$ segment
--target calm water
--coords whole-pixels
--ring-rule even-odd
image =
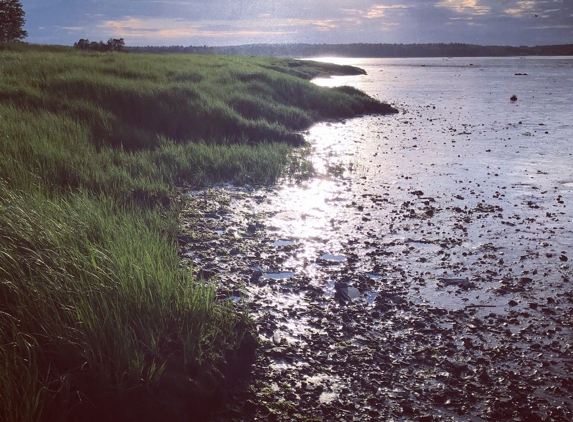
[[[455,175],[487,183],[488,176],[495,175],[495,185],[513,185],[512,196],[544,203],[539,193],[546,190],[561,195],[566,204],[571,203],[573,182],[573,58],[470,58],[326,60],[363,67],[369,74],[365,76],[343,77],[315,80],[317,84],[325,86],[352,85],[379,99],[393,104],[401,110],[401,115],[381,118],[369,117],[348,121],[345,127],[345,136],[361,143],[355,150],[347,147],[346,153],[356,156],[350,160],[361,165],[364,173],[380,172],[380,183],[396,183],[407,171],[420,178],[412,181],[438,194],[448,187],[455,189],[460,181]],[[320,126],[311,131],[319,144],[337,136],[331,128]],[[571,226],[562,228],[564,247],[571,247]],[[559,209],[565,223],[572,223],[572,207]],[[513,94],[519,98],[514,103],[509,100]],[[534,186],[534,190],[519,187]]]
[[[492,164],[503,164],[505,176],[509,176],[512,169],[517,171],[533,166],[540,170],[550,170],[556,183],[572,179],[573,149],[573,58],[436,58],[432,59],[398,59],[334,60],[340,63],[357,65],[368,71],[366,76],[337,78],[317,80],[318,84],[326,86],[351,85],[363,90],[373,96],[396,105],[404,113],[402,117],[406,119],[416,114],[429,124],[411,121],[422,126],[424,136],[436,138],[444,135],[443,130],[456,129],[457,135],[464,132],[471,133],[467,138],[472,147],[482,145],[496,149],[485,155],[486,148],[472,152],[471,160]],[[451,155],[448,148],[438,152],[433,144],[430,151],[419,144],[424,153],[445,157]],[[380,129],[369,124],[370,133],[366,135],[375,141],[377,137],[372,132]],[[519,98],[514,104],[508,100],[514,94]]]

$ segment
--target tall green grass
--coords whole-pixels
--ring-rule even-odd
[[[46,401],[37,399],[51,392],[68,397],[72,388],[93,399],[103,392],[113,391],[118,394],[140,387],[149,392],[157,385],[169,355],[178,352],[192,363],[215,358],[235,341],[233,328],[238,319],[228,303],[215,303],[213,286],[195,282],[188,270],[180,269],[174,235],[173,218],[163,218],[160,212],[139,207],[121,208],[107,197],[93,198],[82,192],[63,198],[49,199],[40,194],[10,192],[4,184],[0,189],[0,212],[2,228],[0,240],[1,257],[0,290],[2,338],[2,352],[19,364],[20,370],[0,376],[0,389],[5,404],[3,420],[44,405]],[[22,373],[30,379],[31,390],[7,398],[3,395],[20,387]]]
[[[175,186],[203,186],[222,181],[241,183],[272,183],[280,178],[310,171],[308,163],[292,147],[303,142],[296,132],[325,117],[345,117],[374,110],[382,106],[354,89],[325,90],[307,82],[312,76],[341,69],[316,64],[274,59],[212,56],[160,56],[81,52],[54,46],[0,45],[0,403],[0,421],[82,420],[84,409],[102,408],[106,402],[119,403],[136,394],[150,399],[162,396],[157,391],[174,391],[173,395],[188,395],[191,384],[170,383],[165,374],[180,371],[186,380],[197,376],[198,364],[208,369],[222,364],[227,353],[238,347],[245,316],[234,311],[230,303],[214,299],[216,286],[193,279],[190,269],[181,268],[177,245],[180,205]]]

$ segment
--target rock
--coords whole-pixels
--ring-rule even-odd
[[[334,265],[346,262],[347,260],[345,256],[343,255],[323,254],[318,260],[319,263],[330,265]]]
[[[257,281],[261,278],[263,274],[262,271],[258,270],[255,270],[251,276],[251,282],[253,282]]]
[[[346,302],[359,297],[360,293],[358,289],[351,287],[345,282],[336,282],[335,285],[335,290],[336,292],[335,297],[341,300]]]
[[[472,281],[471,283],[467,277],[465,278],[440,278],[439,280],[447,286],[453,285],[457,285],[461,288],[466,289],[475,288],[476,286]]]
[[[389,311],[392,307],[389,305],[384,303],[378,302],[377,302],[375,306],[375,308],[381,312],[385,312]]]
[[[396,304],[401,304],[407,301],[402,296],[387,292],[381,292],[379,297],[378,297],[374,300],[379,303],[383,303],[387,301],[388,300],[395,303]]]
[[[460,377],[463,373],[469,369],[468,365],[464,363],[452,362],[451,363],[451,368],[450,366],[451,371],[455,376]]]
[[[491,379],[489,375],[485,369],[481,371],[481,372],[478,376],[479,381],[485,384],[489,384],[491,381]]]
[[[511,95],[513,96],[509,99],[513,102],[517,101],[517,96],[515,95]]]

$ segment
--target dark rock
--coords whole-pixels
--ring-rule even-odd
[[[458,377],[462,375],[463,373],[469,369],[468,365],[464,363],[452,362],[451,361],[450,367],[451,373]]]
[[[481,371],[481,372],[478,376],[479,381],[485,384],[489,384],[491,382],[491,378],[485,369]]]
[[[463,289],[468,289],[477,287],[476,286],[472,281],[471,283],[467,277],[465,278],[442,278],[438,279],[445,285],[448,286],[452,285],[456,285]]]
[[[251,279],[249,280],[253,281],[251,282],[259,280],[262,276],[263,275],[262,271],[258,270],[255,270],[251,276]]]
[[[358,298],[360,294],[359,290],[354,287],[350,287],[347,282],[336,282],[335,285],[335,292],[336,290],[335,296],[336,298],[345,302]]]
[[[377,302],[375,306],[376,309],[383,313],[388,311],[393,307],[389,305],[384,303]]]

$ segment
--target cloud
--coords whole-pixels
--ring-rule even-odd
[[[522,17],[526,15],[532,15],[537,8],[537,5],[535,1],[529,0],[524,1],[517,1],[515,7],[509,8],[504,11],[507,14],[516,17]]]
[[[314,26],[315,26],[318,31],[329,31],[337,28],[340,26],[332,20],[325,20],[323,21],[311,21],[310,24]]]
[[[275,39],[279,36],[294,35],[302,31],[328,32],[339,28],[340,24],[334,20],[296,19],[277,19],[266,15],[264,19],[242,20],[223,20],[201,21],[197,22],[184,19],[168,19],[162,18],[156,19],[144,17],[128,17],[116,20],[105,20],[97,25],[107,36],[120,37],[128,39],[135,45],[150,39],[156,39],[162,42],[189,42],[194,39],[201,38],[227,39],[227,42],[239,41],[244,42],[266,42],[270,37]]]
[[[435,7],[440,8],[444,8],[452,10],[458,13],[476,15],[484,15],[490,12],[491,8],[488,6],[480,5],[478,0],[441,0],[435,4]]]
[[[573,25],[547,25],[543,26],[534,26],[528,27],[532,29],[543,30],[552,29],[550,30],[565,29],[573,29]]]
[[[165,41],[172,40],[179,40],[183,38],[204,37],[220,38],[253,37],[275,35],[283,35],[289,33],[289,31],[266,28],[259,26],[247,25],[243,26],[236,22],[222,21],[224,22],[203,22],[199,23],[180,19],[162,19],[140,18],[131,17],[120,20],[110,20],[102,22],[99,26],[107,33],[114,36],[133,39],[142,38],[146,39],[153,38]]]
[[[390,6],[382,5],[375,5],[370,8],[370,10],[363,16],[369,19],[374,19],[384,17],[387,15],[387,11],[396,10],[408,9],[413,6],[401,5],[388,5]]]

